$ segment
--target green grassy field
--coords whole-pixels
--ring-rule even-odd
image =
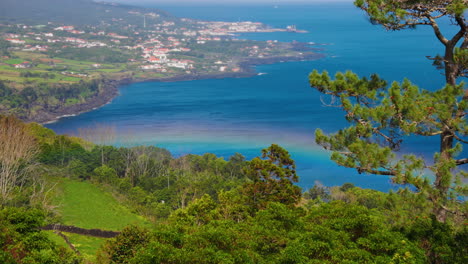
[[[100,72],[109,73],[122,71],[123,68],[118,68],[114,69],[100,69],[93,71],[96,72]]]
[[[91,262],[95,262],[96,256],[96,254],[99,248],[105,243],[106,239],[80,235],[69,233],[64,233],[69,239],[69,240],[81,254],[85,259],[91,261]]]
[[[46,55],[38,53],[32,52],[15,52],[14,54],[17,58],[10,59],[4,60],[0,59],[0,62],[10,65],[17,64],[21,63],[25,61],[35,61],[36,63],[35,67],[27,70],[28,71],[36,72],[49,71],[55,71],[57,67],[64,67],[67,71],[71,71],[81,73],[91,73],[95,72],[106,73],[118,72],[125,69],[126,64],[122,63],[106,64],[100,63],[101,67],[97,68],[94,67],[95,62],[89,61],[84,61],[59,58],[50,59]],[[10,67],[6,65],[2,65],[2,69],[8,69],[14,71],[22,71]],[[56,66],[50,66],[45,62],[53,61]],[[78,79],[72,81],[79,81],[81,78],[75,78]],[[40,61],[43,63],[38,63]]]
[[[117,231],[131,224],[136,225],[149,225],[146,219],[133,213],[126,207],[117,202],[111,194],[102,190],[98,187],[88,182],[82,182],[65,179],[60,179],[60,183],[58,184],[59,192],[56,203],[59,207],[64,225],[72,225],[83,228],[91,229],[96,228],[106,230],[112,230]]]
[[[62,246],[66,248],[69,248],[67,244],[63,238],[56,234],[52,231],[51,230],[49,231],[43,231],[48,235],[50,239],[58,245]]]
[[[11,60],[4,61],[4,63],[9,64],[19,64],[25,61],[26,60],[20,59],[9,59]]]
[[[57,195],[55,202],[61,215],[64,224],[89,229],[98,229],[118,231],[129,225],[150,226],[150,224],[146,219],[131,212],[130,209],[122,205],[109,193],[101,189],[97,186],[89,182],[84,182],[60,178],[62,179],[58,179],[57,190]],[[92,263],[95,262],[96,251],[105,243],[106,239],[68,233],[63,233],[68,237],[70,241],[82,255],[86,260]],[[58,244],[68,248],[68,246],[61,237],[51,231],[47,231],[50,238]]]
[[[63,232],[64,235],[68,237],[69,240],[73,245],[88,262],[93,263],[96,261],[96,254],[98,250],[106,241],[106,239],[86,236],[69,233]],[[66,248],[70,248],[69,247],[63,238],[56,234],[52,231],[45,231],[51,240],[57,244]]]

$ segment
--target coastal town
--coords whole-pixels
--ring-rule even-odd
[[[274,29],[257,22],[212,22],[181,19],[181,24],[191,26],[181,26],[173,21],[167,21],[163,20],[158,24],[147,25],[148,18],[158,18],[158,14],[152,13],[143,14],[130,10],[129,15],[143,16],[143,27],[138,30],[128,30],[129,34],[125,34],[104,30],[99,30],[96,26],[82,27],[71,25],[57,25],[53,23],[46,25],[30,25],[20,24],[0,25],[4,32],[14,31],[18,33],[4,33],[0,36],[10,44],[9,51],[18,52],[32,52],[46,55],[51,58],[56,57],[54,53],[58,54],[63,49],[93,49],[104,48],[116,50],[133,55],[126,62],[144,71],[149,71],[161,73],[182,72],[188,74],[195,72],[237,72],[241,70],[235,63],[233,59],[221,54],[216,58],[190,59],[190,53],[212,47],[217,47],[228,42],[238,44],[238,52],[231,57],[258,58],[280,55],[302,55],[286,49],[284,44],[274,40],[258,43],[236,39],[235,34],[261,32],[296,32],[290,26],[285,29]],[[16,63],[8,63],[10,56],[3,56],[1,63],[18,69],[32,68],[33,64],[27,60]],[[92,64],[93,68],[99,69],[102,65],[98,62]]]
[[[96,23],[68,23],[44,20],[36,23],[0,21],[0,94],[6,94],[0,102],[0,113],[19,111],[18,115],[24,119],[43,122],[53,119],[57,116],[82,111],[105,104],[117,94],[117,86],[122,83],[155,80],[167,81],[176,80],[189,80],[207,78],[242,77],[255,74],[252,65],[285,61],[315,59],[322,55],[312,51],[308,44],[295,42],[288,43],[275,40],[259,41],[243,39],[242,33],[264,33],[281,32],[285,34],[295,34],[303,32],[291,24],[282,28],[273,28],[259,22],[243,21],[233,22],[205,21],[169,16],[156,10],[135,8],[114,10],[114,5],[94,3],[104,8],[102,15],[108,17]]]

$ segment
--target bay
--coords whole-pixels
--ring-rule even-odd
[[[300,29],[309,30],[308,34],[288,33],[257,33],[243,34],[237,37],[246,39],[312,42],[327,56],[323,59],[313,61],[291,62],[257,66],[256,71],[263,74],[248,78],[237,79],[233,78],[166,83],[152,82],[131,84],[120,88],[121,95],[102,108],[76,116],[64,118],[46,126],[59,133],[76,134],[80,128],[93,126],[97,123],[115,126],[120,137],[115,144],[131,135],[135,140],[135,144],[151,144],[167,148],[176,156],[192,153],[199,154],[210,152],[226,158],[238,151],[250,159],[260,154],[260,150],[276,142],[291,152],[298,165],[301,187],[309,188],[317,182],[330,186],[351,182],[358,186],[386,191],[395,187],[386,176],[359,175],[352,169],[340,168],[329,160],[329,154],[315,145],[313,135],[316,128],[332,133],[347,125],[339,109],[323,106],[328,99],[308,86],[308,74],[314,69],[331,72],[352,70],[360,75],[377,73],[388,80],[402,81],[406,76],[417,85],[431,90],[440,88],[445,79],[431,64],[425,56],[433,56],[442,51],[442,46],[436,41],[430,28],[421,27],[416,29],[397,32],[388,32],[378,26],[371,25],[364,14],[350,3],[324,3],[304,5],[282,5],[275,8],[271,5],[172,5],[154,6],[181,17],[187,17],[205,20],[232,21],[257,21],[276,27],[284,27],[294,24]],[[410,151],[429,156],[438,149],[427,139],[412,139],[410,147],[401,150],[405,152]],[[453,30],[445,24],[443,30]]]

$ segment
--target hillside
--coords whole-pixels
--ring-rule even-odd
[[[112,19],[120,18],[124,18],[130,23],[141,22],[141,17],[133,16],[128,14],[129,11],[140,11],[144,10],[149,11],[149,9],[118,4],[101,2],[97,2],[90,0],[2,0],[0,3],[0,21],[15,23],[25,23],[32,22],[38,24],[47,24],[48,22],[61,23],[69,23],[79,25],[83,25],[98,24],[112,21]],[[167,19],[170,15],[163,11],[151,9],[151,11],[155,12]]]
[[[164,117],[189,137],[197,139],[201,128],[216,132],[222,127],[237,135],[253,135],[248,141],[223,139],[222,145],[237,144],[248,153],[249,161],[240,152],[225,158],[212,153],[173,156],[170,151],[153,145],[136,145],[146,141],[130,130],[120,139],[118,130],[128,126],[111,125],[112,118],[96,118],[107,122],[77,129],[79,137],[58,134],[42,125],[24,120],[66,107],[77,107],[112,91],[122,82],[201,76],[236,76],[247,70],[241,66],[250,61],[309,58],[316,54],[297,51],[296,45],[272,41],[244,41],[229,37],[235,32],[273,32],[259,22],[208,22],[183,19],[174,22],[151,13],[133,11],[131,7],[83,0],[32,0],[17,2],[0,0],[0,17],[0,77],[0,264],[72,264],[237,263],[282,264],[286,263],[341,264],[367,263],[386,264],[451,264],[468,263],[467,155],[462,146],[468,144],[466,85],[456,78],[465,77],[468,67],[468,1],[357,0],[356,5],[366,11],[372,22],[393,30],[430,25],[446,48],[444,57],[434,59],[445,69],[446,85],[435,91],[423,90],[407,79],[400,83],[387,81],[376,74],[364,77],[350,71],[330,75],[328,71],[315,69],[308,76],[308,82],[323,102],[342,110],[342,120],[319,110],[314,146],[299,146],[301,135],[310,126],[290,126],[302,118],[283,110],[287,107],[297,107],[297,112],[310,105],[295,100],[289,81],[280,92],[270,89],[246,97],[235,88],[229,89],[230,96],[209,98],[226,108],[234,108],[234,100],[256,108],[243,115],[233,115],[237,122],[218,127],[216,122],[197,122],[197,109],[187,98],[197,92],[201,102],[206,99],[192,82],[182,95],[167,93],[177,99],[183,122],[176,122],[169,116]],[[307,190],[299,186],[302,160],[297,165],[290,153],[265,134],[247,134],[237,125],[252,120],[258,132],[270,130],[291,141],[279,141],[306,152],[321,163],[322,157],[315,145],[323,148],[337,165],[354,169],[360,174],[371,175],[395,184],[395,189],[385,192],[357,187],[358,180],[338,186],[326,186],[319,182]],[[128,125],[156,139],[175,135],[147,119],[143,126]],[[279,110],[272,122],[266,122],[260,107],[266,93],[279,99],[270,105]],[[451,40],[444,39],[435,20],[444,17],[461,29]],[[322,174],[329,167],[311,166],[310,171],[318,178],[348,176],[346,170],[331,176]],[[49,20],[70,22],[79,17],[86,26],[48,24]],[[227,112],[218,113],[206,102],[211,117],[218,119],[232,116]],[[252,156],[250,150],[266,141],[271,144]],[[142,16],[152,17],[154,23],[140,25]],[[277,71],[287,81],[297,75]],[[358,64],[363,60],[353,60],[352,69],[362,71]],[[245,88],[271,87],[266,82]],[[433,150],[419,149],[415,141]],[[163,129],[164,134],[152,133],[154,129]],[[20,24],[26,20],[42,24]],[[339,31],[328,30],[332,34],[341,35]],[[288,70],[301,71],[287,65]]]
[[[114,198],[111,193],[105,191],[92,183],[61,178],[57,179],[56,191],[57,195],[53,198],[63,224],[88,229],[95,229],[121,231],[125,227],[129,225],[144,226],[150,226],[148,221],[133,212]],[[80,254],[87,260],[94,261],[96,253],[100,246],[105,243],[107,239],[64,232],[61,234],[66,236]],[[49,230],[48,235],[58,244],[68,247],[63,238]]]
[[[65,179],[60,179],[57,186],[58,192],[56,199],[56,203],[64,224],[76,226],[81,228],[111,230],[118,231],[129,225],[143,225],[148,224],[144,218],[133,213],[126,207],[120,203],[109,193],[88,182],[83,182]]]
[[[5,148],[0,148],[0,161],[5,164],[11,163],[23,165],[11,168],[9,175],[24,175],[21,190],[15,181],[2,182],[8,187],[0,202],[0,263],[104,263],[347,263],[465,263],[467,238],[466,219],[457,215],[452,216],[449,223],[438,222],[431,213],[433,204],[408,190],[386,193],[356,187],[352,184],[330,187],[317,185],[304,193],[298,185],[294,161],[286,150],[274,144],[263,150],[261,156],[247,162],[241,154],[234,155],[227,161],[212,154],[191,155],[175,158],[166,150],[155,147],[140,146],[128,148],[89,144],[81,139],[57,135],[52,131],[33,123],[25,124],[13,117],[0,117],[0,140]],[[119,236],[95,236],[71,234],[69,227],[61,228],[58,223],[89,229],[94,228],[120,231]],[[20,161],[11,161],[6,153],[14,146],[19,150]],[[48,230],[51,225],[62,232],[57,235]],[[152,220],[151,225],[133,211]]]
[[[254,32],[285,32],[286,29],[273,29],[261,23],[248,21],[240,22],[210,22],[176,18],[160,10],[86,0],[6,0],[0,2],[0,97],[0,114],[13,114],[24,121],[47,122],[55,120],[61,116],[81,113],[104,105],[117,95],[117,86],[125,83],[153,80],[169,81],[208,78],[245,77],[254,74],[250,65],[272,63],[279,61],[314,60],[324,56],[313,52],[305,43],[244,40],[233,38],[233,33]]]

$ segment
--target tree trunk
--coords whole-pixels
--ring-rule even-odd
[[[445,130],[441,135],[441,144],[440,148],[441,158],[447,160],[452,158],[452,153],[451,155],[450,151],[453,147],[454,141],[454,136],[452,132],[448,130]]]
[[[452,181],[445,181],[444,178],[446,177],[450,177],[450,175],[445,175],[443,171],[436,171],[436,178],[434,182],[434,186],[437,190],[436,197],[433,197],[433,201],[435,202],[433,211],[436,217],[439,222],[446,222],[447,215],[447,211],[444,207],[444,205],[447,201],[448,193],[450,186],[443,183]],[[446,84],[450,85],[455,86],[457,77],[458,67],[454,60],[454,52],[455,44],[450,43],[445,46],[445,55],[444,57]],[[452,155],[450,151],[453,147],[454,143],[454,138],[453,131],[452,133],[448,127],[442,133],[440,139],[440,162],[444,162],[452,159]],[[458,114],[455,111],[453,114],[454,115]]]
[[[456,81],[458,69],[458,67],[454,60],[454,51],[455,45],[450,44],[446,45],[445,50],[444,60],[445,62],[445,72],[446,82],[447,84],[455,86],[456,85]]]

